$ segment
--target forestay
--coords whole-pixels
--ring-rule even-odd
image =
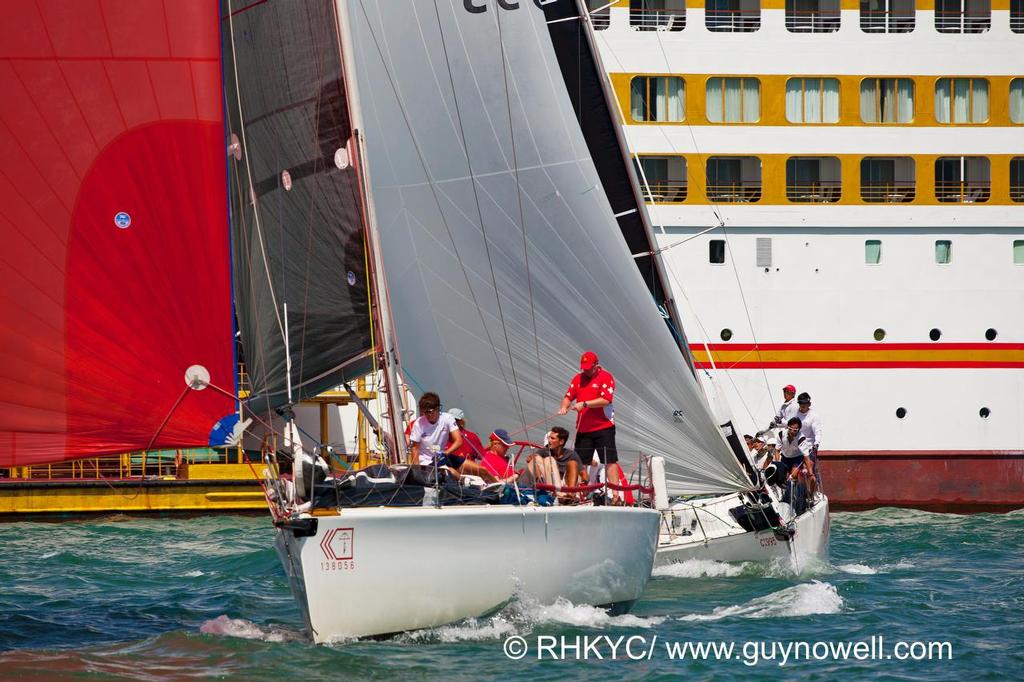
[[[464,407],[471,425],[479,430],[542,423],[523,434],[536,441],[552,423],[574,428],[571,416],[551,419],[585,348],[595,350],[616,378],[615,417],[619,450],[666,456],[670,490],[694,494],[750,487],[715,425],[697,385],[634,264],[589,155],[562,78],[542,11],[527,1],[505,10],[496,3],[424,0],[403,4],[402,12],[386,1],[355,0],[342,5],[349,14],[372,190],[405,375],[419,390],[437,390],[447,405]]]

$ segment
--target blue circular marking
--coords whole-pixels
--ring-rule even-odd
[[[123,229],[128,228],[131,224],[131,216],[127,212],[121,211],[116,214],[114,218],[114,222],[117,227]]]
[[[348,271],[347,276],[348,285],[353,286],[356,284],[356,274],[352,271]]]

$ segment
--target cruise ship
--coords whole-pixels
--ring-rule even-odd
[[[825,426],[819,458],[833,508],[860,509],[893,504],[942,511],[1000,511],[1024,506],[1024,0],[665,0],[590,0],[591,21],[646,196],[697,366],[725,392],[737,422],[751,432],[768,424],[788,383],[809,394]]]

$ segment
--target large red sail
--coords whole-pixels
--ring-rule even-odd
[[[0,249],[0,468],[154,447],[169,448],[207,444],[214,422],[235,409],[231,398],[212,389],[188,390],[184,373],[193,364],[207,368],[213,384],[233,389],[232,322],[218,3],[205,0],[79,0],[75,2],[0,0]]]

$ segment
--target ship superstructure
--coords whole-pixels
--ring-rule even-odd
[[[809,393],[826,426],[820,458],[834,506],[852,508],[894,504],[940,509],[1002,509],[1024,506],[1024,105],[1024,2],[865,0],[745,0],[592,2],[592,24],[647,191],[648,205],[668,262],[670,282],[699,368],[710,368],[710,352],[738,421],[752,430],[766,425],[787,383]]]

